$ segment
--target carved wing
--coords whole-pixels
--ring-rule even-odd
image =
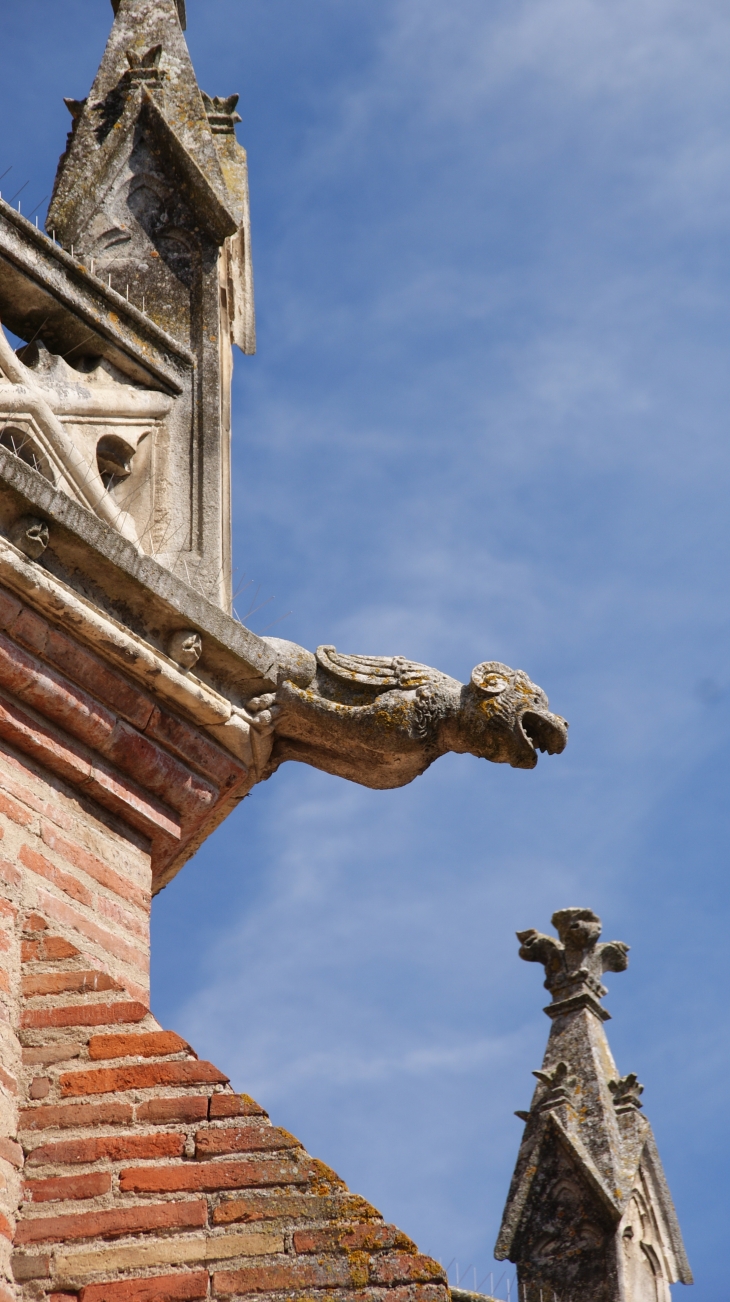
[[[629,946],[622,942],[613,941],[604,943],[597,947],[601,959],[603,972],[610,971],[619,973],[626,970],[628,966],[628,958]]]
[[[544,965],[547,973],[560,967],[564,952],[564,948],[561,942],[550,936],[538,932],[534,929],[529,929],[515,934],[520,942],[519,957],[527,961],[540,963]]]
[[[424,685],[436,676],[430,667],[398,657],[384,657],[339,654],[335,647],[325,645],[317,648],[316,657],[320,666],[334,676],[345,681],[359,683],[371,687],[411,689]]]

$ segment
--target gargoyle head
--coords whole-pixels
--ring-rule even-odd
[[[549,712],[547,695],[521,670],[513,670],[498,662],[485,662],[476,666],[471,675],[471,682],[463,688],[459,718],[459,739],[463,750],[494,762],[508,763],[513,767],[532,769],[537,763],[537,750],[553,754],[562,752],[567,742],[568,724],[563,718]]]

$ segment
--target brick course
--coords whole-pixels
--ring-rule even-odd
[[[0,1188],[0,1302],[160,1302],[273,1295],[303,1302],[448,1302],[442,1270],[313,1157],[249,1095],[233,1093],[224,1072],[197,1057],[184,1038],[159,1026],[149,1010],[149,908],[154,881],[189,838],[192,845],[245,783],[245,769],[191,723],[176,716],[69,636],[0,590],[0,1024],[0,1160],[8,1188]]]

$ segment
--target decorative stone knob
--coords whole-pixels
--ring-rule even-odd
[[[172,635],[168,644],[168,652],[171,658],[183,669],[190,670],[196,665],[202,653],[202,641],[200,635],[195,630],[181,630]]]
[[[551,920],[559,935],[559,940],[531,929],[516,933],[520,944],[519,955],[523,960],[542,963],[546,976],[544,986],[552,993],[553,1003],[546,1011],[551,1018],[581,1006],[588,1006],[604,1020],[608,1015],[600,1006],[600,1000],[607,992],[600,979],[606,971],[621,972],[627,969],[629,947],[621,941],[598,943],[601,933],[601,920],[591,909],[571,907],[554,912]]]
[[[49,529],[47,524],[44,520],[27,515],[19,518],[12,526],[9,531],[9,538],[25,555],[34,560],[38,559],[47,548],[49,541]]]

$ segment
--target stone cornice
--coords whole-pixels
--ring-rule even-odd
[[[25,564],[8,543],[0,544],[0,738],[145,837],[151,844],[154,891],[166,884],[258,779],[254,763],[245,763],[211,738],[225,738],[230,704],[183,674],[144,644],[102,617],[30,562]],[[180,714],[206,719],[203,725],[186,722]],[[179,711],[173,714],[165,706],[170,699]],[[146,682],[147,692],[137,686],[133,679]]]
[[[172,393],[181,393],[196,360],[190,350],[152,321],[148,316],[94,275],[87,267],[0,198],[0,318],[13,330],[25,328],[37,318],[37,329],[52,348],[55,331],[63,341],[58,350],[66,354],[73,339],[84,340],[87,351],[91,340],[95,351],[148,384],[151,377]]]
[[[185,584],[92,513],[52,486],[42,475],[0,447],[0,529],[6,530],[10,521],[25,513],[37,514],[47,521],[51,530],[50,548],[40,567],[51,581],[51,564],[64,591],[79,593],[75,583],[83,574],[86,593],[93,592],[93,599],[86,605],[96,607],[128,627],[133,625],[144,640],[159,653],[171,633],[183,626],[198,630],[205,646],[200,675],[225,692],[240,703],[247,693],[246,683],[252,683],[252,690],[270,690],[276,683],[276,659],[268,644]]]

